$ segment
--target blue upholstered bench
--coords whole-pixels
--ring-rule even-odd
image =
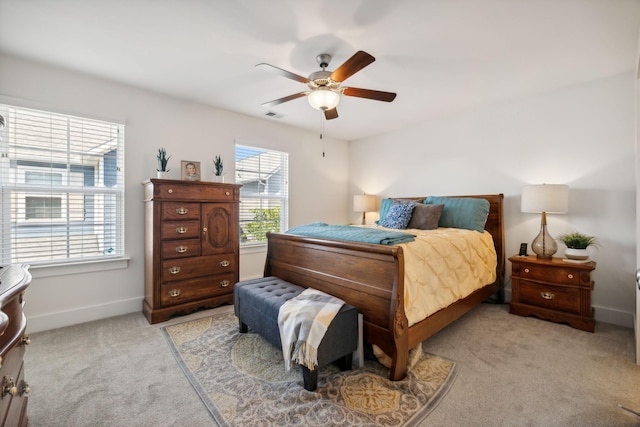
[[[240,333],[246,333],[250,328],[280,350],[282,349],[278,321],[279,308],[285,302],[301,293],[303,288],[275,277],[267,277],[239,282],[234,287],[234,311],[239,320]],[[328,328],[318,349],[318,366],[312,371],[302,365],[304,386],[306,390],[312,391],[316,389],[318,372],[319,368],[335,361],[341,370],[349,370],[352,366],[352,356],[358,345],[358,314],[355,307],[345,303]]]

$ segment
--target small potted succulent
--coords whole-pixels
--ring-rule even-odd
[[[598,238],[578,232],[574,232],[561,235],[557,239],[566,245],[565,255],[567,259],[582,260],[586,260],[590,257],[586,247],[592,246],[597,247],[598,245]]]
[[[220,155],[216,155],[213,162],[214,166],[214,177],[216,182],[224,182],[223,175],[223,160],[222,160]]]
[[[158,150],[157,159],[158,162],[157,175],[158,178],[166,178],[169,169],[167,169],[168,161],[171,156],[167,157],[165,148],[163,147]]]

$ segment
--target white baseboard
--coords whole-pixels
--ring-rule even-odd
[[[597,322],[607,323],[629,328],[634,328],[634,314],[632,313],[610,308],[593,305],[594,311],[594,317]],[[509,287],[508,289],[505,289],[505,301],[511,301],[512,291]]]
[[[71,310],[32,316],[27,315],[28,328],[28,332],[34,333],[63,327],[92,321],[121,315],[136,312],[141,312],[143,297],[126,300],[122,300],[98,305],[83,307]]]

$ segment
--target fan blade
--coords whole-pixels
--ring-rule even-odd
[[[305,92],[301,92],[299,93],[298,93],[281,98],[267,102],[263,103],[262,106],[269,107],[281,104],[282,103],[290,101],[305,96],[309,93]]]
[[[333,72],[330,77],[333,80],[337,82],[342,82],[354,74],[375,61],[375,58],[369,54],[363,51],[358,51],[350,58]]]
[[[391,102],[396,98],[396,93],[365,89],[349,87],[345,87],[347,88],[342,88],[342,93],[347,96],[351,96],[387,102]]]
[[[308,78],[301,76],[285,70],[266,63],[261,63],[256,65],[256,67],[259,67],[269,72],[272,72],[293,80],[303,83],[307,84],[309,82]]]
[[[338,113],[336,108],[332,108],[334,109],[326,110],[324,112],[326,120],[329,120],[334,119],[338,117]]]

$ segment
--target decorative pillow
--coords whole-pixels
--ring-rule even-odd
[[[433,230],[437,228],[444,206],[443,204],[417,204],[414,209],[410,220],[406,228],[411,229]]]
[[[488,215],[490,204],[486,199],[474,198],[457,198],[429,196],[424,203],[427,204],[443,204],[444,207],[437,226],[441,227],[458,228],[474,230],[480,232],[484,232],[484,229]]]
[[[391,198],[386,198],[381,200],[380,204],[379,217],[378,221],[375,222],[379,224],[384,220],[388,213],[390,208],[394,203],[394,202]]]
[[[388,212],[383,220],[379,222],[379,225],[389,228],[398,229],[406,229],[409,222],[412,216],[412,213],[417,203],[395,203],[390,207]]]

